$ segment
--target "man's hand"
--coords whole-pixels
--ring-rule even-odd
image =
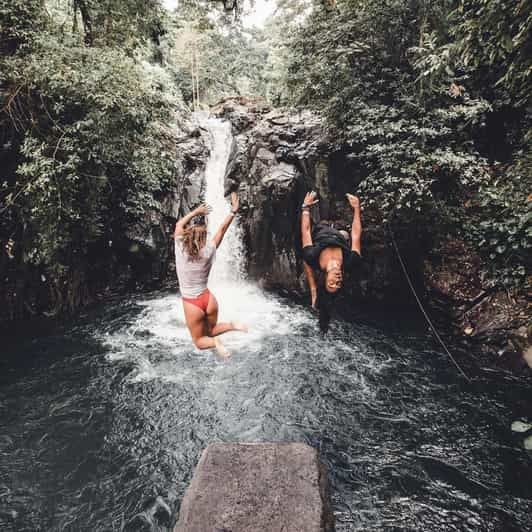
[[[309,207],[318,203],[320,201],[317,199],[317,195],[315,191],[312,191],[307,193],[304,199],[303,204],[305,207]]]
[[[347,193],[346,196],[349,203],[353,210],[360,209],[360,201],[358,197],[354,195]]]
[[[236,213],[238,211],[239,207],[239,198],[237,192],[232,192],[231,195],[231,209],[233,213]]]
[[[317,297],[317,289],[311,289],[311,307],[314,309],[316,309]]]

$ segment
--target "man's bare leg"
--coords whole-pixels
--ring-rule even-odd
[[[357,252],[360,256],[361,252],[361,237],[362,233],[361,212],[360,201],[358,197],[350,194],[346,194],[349,203],[353,210],[353,219],[351,229],[351,250]]]

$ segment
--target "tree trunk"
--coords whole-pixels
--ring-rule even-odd
[[[93,46],[93,36],[92,21],[88,6],[86,0],[74,0],[74,12],[78,8],[81,14],[84,27],[84,32],[85,34],[84,41],[87,46]]]

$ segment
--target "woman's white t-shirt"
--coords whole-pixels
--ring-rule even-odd
[[[210,240],[200,252],[199,256],[196,260],[192,260],[183,248],[181,236],[175,237],[175,254],[176,270],[182,297],[187,298],[198,298],[207,288],[208,280],[211,269],[215,259],[216,251],[216,245]]]

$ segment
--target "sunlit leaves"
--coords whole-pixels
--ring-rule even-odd
[[[499,93],[500,98],[504,97],[515,104],[525,106],[529,103],[532,90],[532,0],[461,0],[453,18],[453,28],[459,53],[466,65],[472,68],[481,69],[489,68],[490,74],[489,84],[494,87],[506,90]]]
[[[0,53],[5,54],[22,53],[30,49],[35,35],[35,30],[42,29],[45,23],[45,18],[41,0],[0,0]]]

